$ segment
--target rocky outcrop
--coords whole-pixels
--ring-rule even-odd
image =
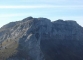
[[[0,60],[83,60],[83,36],[82,38],[83,34],[83,29],[79,24],[78,25],[76,21],[69,20],[65,21],[60,19],[56,21],[51,22],[49,19],[45,18],[38,18],[28,17],[22,20],[23,21],[12,22],[8,24],[3,26],[0,30]]]

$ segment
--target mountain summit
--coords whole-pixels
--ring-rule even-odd
[[[8,24],[7,24],[0,28],[0,60],[83,60],[83,27],[82,27],[75,21],[71,20],[67,20],[65,21],[61,19],[51,22],[49,19],[45,18],[38,18],[28,17],[26,18],[21,21],[11,22]]]

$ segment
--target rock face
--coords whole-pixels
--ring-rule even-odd
[[[79,26],[76,21],[69,20],[65,21],[64,21],[60,19],[56,21],[52,22],[49,19],[45,18],[37,18],[29,17],[22,20],[23,21],[12,22],[8,24],[7,24],[0,28],[0,60],[83,60],[83,36],[82,38],[83,34],[83,27]]]

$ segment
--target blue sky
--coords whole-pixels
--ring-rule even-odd
[[[69,20],[74,20],[78,22],[81,26],[83,26],[82,22],[83,24],[83,0],[0,0],[0,27],[3,26],[3,25],[13,21],[23,20],[21,19],[25,18],[29,16],[36,17],[44,17],[52,20],[53,21],[58,19]]]

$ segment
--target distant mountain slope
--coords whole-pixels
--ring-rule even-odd
[[[0,28],[0,60],[83,60],[83,27],[82,27],[75,21],[70,20],[64,21],[60,19],[56,21],[52,22],[49,19],[45,18],[38,18],[28,17],[26,18],[21,21],[13,22],[9,22],[11,23],[7,24]]]

